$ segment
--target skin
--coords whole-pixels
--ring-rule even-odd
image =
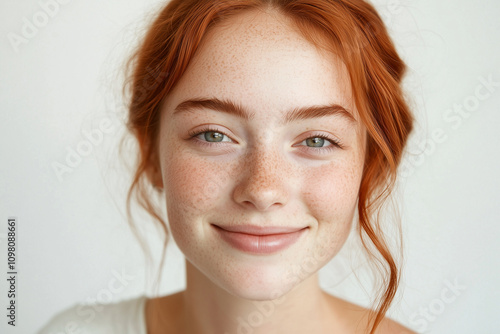
[[[170,232],[186,258],[187,290],[169,296],[147,300],[146,311],[147,333],[242,333],[241,321],[250,322],[256,311],[267,314],[254,321],[251,333],[365,333],[367,310],[329,295],[320,289],[317,271],[338,253],[348,237],[355,211],[366,147],[366,133],[351,99],[350,83],[344,64],[332,54],[317,49],[300,35],[286,17],[274,12],[251,11],[240,14],[213,28],[206,36],[184,75],[163,103],[158,152],[161,176],[157,183],[164,188]],[[232,225],[290,226],[308,228],[300,240],[285,250],[269,255],[252,255],[233,248],[221,239],[211,224]],[[209,98],[234,101],[252,115],[251,119],[206,108],[174,113],[175,108],[184,100]],[[343,106],[353,118],[337,113],[283,124],[287,111],[300,107],[329,105],[333,103]],[[405,333],[404,328],[388,319],[382,324],[380,333]],[[314,140],[319,135],[327,136],[333,140]],[[207,124],[213,132],[194,134],[204,130]],[[222,142],[214,141],[215,137],[222,138]],[[341,146],[336,146],[333,141],[339,141]]]

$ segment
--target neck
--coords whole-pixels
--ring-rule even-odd
[[[188,261],[186,261],[186,270],[187,286],[183,294],[183,333],[227,334],[234,333],[250,333],[255,334],[268,333],[327,333],[327,321],[332,321],[332,315],[327,302],[328,298],[326,293],[320,289],[317,272],[301,282],[293,289],[278,299],[266,301],[254,301],[235,296],[216,285]]]

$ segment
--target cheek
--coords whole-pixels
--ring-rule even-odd
[[[171,155],[167,154],[163,155],[162,168],[163,183],[165,194],[168,222],[173,237],[181,250],[190,248],[191,241],[200,232],[196,227],[196,222],[200,214],[209,209],[213,202],[213,197],[216,196],[217,187],[207,180],[207,174],[206,170],[209,166],[203,164],[191,157],[176,153]]]
[[[304,195],[304,199],[312,213],[315,216],[321,221],[325,223],[334,222],[345,219],[347,216],[351,216],[357,200],[361,176],[361,167],[351,165],[333,164],[325,168],[323,168],[313,175],[311,174],[304,179]]]
[[[323,168],[316,176],[311,176],[305,179],[306,189],[304,192],[304,200],[308,207],[310,214],[316,219],[318,238],[322,240],[317,244],[323,254],[328,254],[330,260],[339,251],[346,240],[350,232],[356,207],[362,170],[361,164],[333,164],[327,168]]]
[[[172,228],[180,227],[184,229],[193,228],[195,220],[204,215],[211,212],[216,208],[226,199],[227,195],[224,193],[230,179],[228,169],[222,164],[215,161],[209,161],[201,157],[195,157],[187,152],[179,149],[172,149],[170,154],[166,151],[162,158],[162,171],[163,179],[169,223]]]

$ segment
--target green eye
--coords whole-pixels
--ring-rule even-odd
[[[324,138],[318,137],[312,137],[305,140],[306,144],[311,147],[324,147],[325,145],[326,140]]]
[[[219,132],[211,131],[206,131],[208,132],[204,132],[204,137],[206,141],[211,142],[222,142],[224,138],[225,135]]]

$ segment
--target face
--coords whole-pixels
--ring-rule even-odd
[[[215,284],[234,295],[250,299],[272,299],[284,294],[326,264],[340,249],[348,236],[355,211],[364,160],[365,132],[351,99],[350,82],[345,67],[333,54],[320,51],[301,36],[286,18],[276,13],[246,12],[214,28],[206,36],[186,72],[163,103],[158,151],[170,229],[174,239],[188,261]],[[286,239],[250,236],[246,241],[220,229],[244,226],[300,229],[287,247],[277,247]],[[253,242],[247,240],[267,240],[267,247],[261,252],[235,247],[233,242]],[[264,234],[272,234],[268,229]]]

